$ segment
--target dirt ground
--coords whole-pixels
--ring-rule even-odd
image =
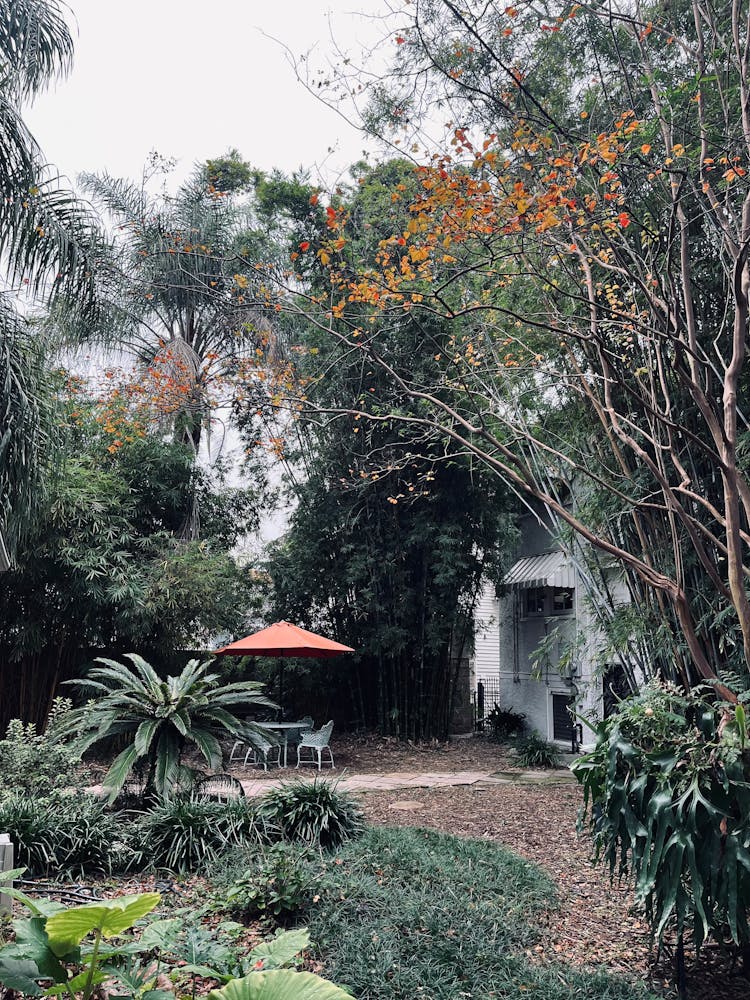
[[[502,771],[518,769],[509,748],[481,738],[458,739],[447,743],[432,743],[418,744],[404,743],[394,738],[366,735],[339,734],[334,731],[331,745],[336,767],[332,769],[325,767],[325,774],[335,777],[344,774],[403,772],[454,772],[470,770]],[[279,770],[272,765],[266,772],[257,767],[242,768],[232,764],[231,773],[242,779],[249,778],[279,778]],[[290,746],[288,758],[292,772],[296,761],[296,752]],[[309,775],[309,767],[304,771]]]

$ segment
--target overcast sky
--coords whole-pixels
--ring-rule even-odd
[[[77,24],[75,64],[71,75],[39,98],[25,116],[48,161],[73,180],[79,171],[108,171],[116,176],[138,178],[151,149],[180,161],[176,177],[184,176],[194,161],[216,156],[235,146],[250,163],[265,170],[277,166],[287,171],[303,166],[322,169],[329,184],[363,153],[364,138],[299,84],[280,40],[296,57],[311,50],[315,66],[334,59],[331,33],[349,51],[368,46],[384,32],[380,19],[354,13],[355,0],[129,0],[122,5],[111,0],[69,0]],[[379,10],[379,0],[367,0],[361,5],[374,15]]]

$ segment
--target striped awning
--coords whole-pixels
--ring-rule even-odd
[[[573,566],[566,558],[564,553],[557,551],[519,559],[511,568],[502,581],[504,586],[513,586],[521,588],[550,587],[575,588],[575,571]]]
[[[10,569],[11,565],[10,557],[3,538],[2,532],[0,530],[0,572],[6,571]]]

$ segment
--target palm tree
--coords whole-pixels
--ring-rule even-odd
[[[189,743],[196,747],[210,769],[220,768],[223,758],[219,735],[230,735],[252,742],[261,731],[267,742],[268,732],[238,719],[233,710],[242,707],[277,707],[260,693],[262,684],[252,681],[220,685],[216,674],[208,673],[211,661],[190,660],[179,675],[162,679],[141,656],[126,653],[134,668],[102,657],[96,660],[103,666],[92,668],[84,678],[67,682],[101,692],[102,696],[71,712],[65,718],[65,735],[77,734],[81,752],[112,736],[130,737],[129,745],[114,759],[103,784],[110,789],[110,801],[114,800],[136,764],[142,760],[146,765],[146,789],[164,797],[176,785],[182,772],[181,756]]]
[[[175,437],[197,452],[219,395],[218,387],[271,330],[256,305],[261,294],[255,263],[261,239],[250,205],[239,196],[251,185],[253,174],[233,151],[227,157],[196,166],[190,179],[173,195],[152,196],[147,189],[148,173],[140,186],[105,174],[82,174],[78,181],[117,225],[109,274],[120,278],[108,287],[110,326],[120,344],[129,344],[140,362],[149,367],[156,359],[165,375],[171,375],[183,394],[172,415]]]
[[[88,209],[60,187],[44,163],[40,149],[23,121],[22,109],[40,90],[71,67],[73,42],[58,0],[0,0],[0,261],[0,456],[0,570],[8,563],[33,514],[42,452],[46,447],[43,416],[48,395],[46,379],[39,377],[42,343],[37,325],[28,322],[29,308],[37,304],[71,306],[90,319],[97,309],[92,265],[102,249],[97,223]],[[19,312],[18,304],[21,295],[26,299],[24,311]]]

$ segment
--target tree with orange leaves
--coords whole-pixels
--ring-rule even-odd
[[[409,222],[382,236],[375,262],[362,265],[349,252],[347,212],[331,209],[326,242],[315,250],[330,274],[326,290],[310,290],[307,310],[341,347],[386,370],[405,397],[420,405],[408,421],[437,430],[460,451],[473,454],[524,495],[544,502],[585,558],[617,563],[625,573],[647,629],[623,636],[642,673],[660,672],[688,688],[704,679],[733,699],[720,677],[728,671],[750,681],[750,602],[747,595],[750,518],[746,350],[750,283],[750,64],[748,3],[686,2],[670,5],[455,3],[451,0],[419,0],[394,18],[394,72],[373,91],[369,122],[387,123],[393,143],[419,145],[421,126],[450,118],[449,141],[415,166],[420,192],[408,201]],[[392,366],[379,347],[381,332],[406,314],[445,317],[454,325],[455,339],[439,379],[427,385],[404,365]],[[347,409],[376,420],[392,418],[355,404]],[[654,656],[654,628],[668,637]]]

